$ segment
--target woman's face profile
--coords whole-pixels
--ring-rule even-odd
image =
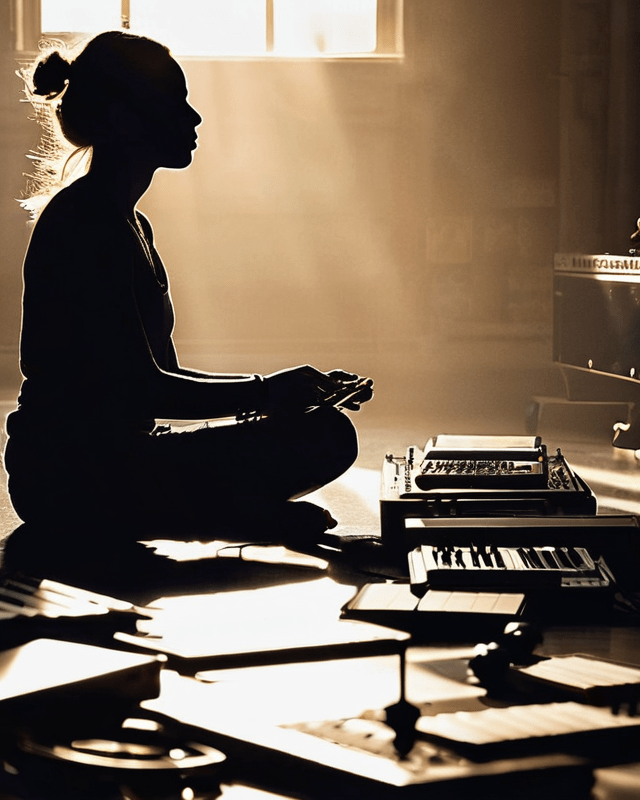
[[[156,168],[161,167],[179,169],[190,166],[197,143],[196,129],[203,119],[188,101],[188,89],[185,76],[179,64],[168,54],[163,54],[146,66],[141,80],[137,81],[133,102],[133,128],[128,139],[139,151],[137,155]]]

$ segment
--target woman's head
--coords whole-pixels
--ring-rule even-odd
[[[186,100],[186,85],[182,71],[165,46],[153,40],[119,31],[109,31],[101,34],[90,40],[75,58],[67,61],[57,49],[42,57],[37,64],[32,77],[33,93],[56,103],[56,115],[65,138],[76,147],[94,146],[118,134],[127,116],[136,116],[141,122],[146,115],[151,126],[162,124],[166,119],[164,104],[174,102],[182,94]],[[193,115],[192,126],[198,124]]]
[[[187,87],[183,72],[166,47],[154,40],[120,31],[111,31],[96,35],[79,52],[68,55],[54,48],[39,57],[30,75],[24,75],[32,102],[39,108],[41,120],[45,122],[45,136],[54,134],[48,121],[54,116],[66,141],[77,148],[94,148],[107,147],[122,151],[135,151],[136,156],[157,166],[180,168],[190,163],[196,140],[195,129],[202,119],[187,102]],[[53,149],[49,146],[44,148],[45,154]]]

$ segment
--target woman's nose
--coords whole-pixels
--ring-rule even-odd
[[[201,116],[196,110],[193,106],[189,106],[192,115],[193,123],[194,127],[198,127],[203,121]]]

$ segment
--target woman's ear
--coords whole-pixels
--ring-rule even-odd
[[[149,138],[149,122],[144,119],[143,114],[130,103],[126,102],[109,103],[105,111],[104,123],[99,134],[100,139],[104,142],[123,145],[132,144],[143,145]]]

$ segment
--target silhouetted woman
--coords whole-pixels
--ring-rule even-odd
[[[181,169],[191,164],[201,117],[189,104],[184,73],[165,47],[154,41],[121,32],[107,32],[92,39],[76,57],[68,61],[57,49],[40,58],[31,77],[32,100],[49,106],[67,142],[90,153],[90,169],[48,199],[35,224],[25,261],[21,361],[24,379],[17,409],[8,417],[6,459],[12,503],[22,520],[44,526],[109,527],[114,536],[209,538],[243,538],[281,540],[317,534],[336,524],[324,510],[308,502],[290,502],[334,479],[350,466],[358,453],[355,430],[335,399],[362,386],[343,406],[355,410],[372,395],[371,382],[341,371],[325,373],[305,365],[270,375],[216,375],[184,369],[178,362],[172,338],[174,319],[167,274],[154,245],[152,225],[135,207],[159,167]],[[155,420],[206,420],[232,417],[236,422],[179,433]]]

